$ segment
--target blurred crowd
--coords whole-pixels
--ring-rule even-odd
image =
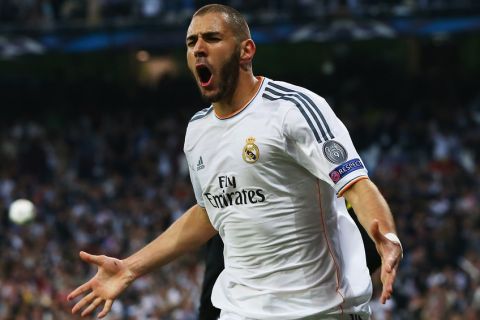
[[[167,91],[152,97],[155,112],[144,112],[139,101],[127,108],[119,108],[116,102],[123,94],[117,89],[109,91],[102,88],[88,100],[94,105],[88,109],[75,103],[96,86],[75,84],[68,87],[79,87],[78,96],[62,97],[62,109],[48,112],[49,97],[63,94],[60,85],[40,90],[45,96],[30,101],[34,108],[39,108],[35,101],[43,101],[42,117],[1,117],[0,125],[0,320],[71,319],[70,310],[72,304],[64,301],[67,294],[97,271],[79,259],[78,251],[125,257],[156,237],[195,202],[182,149],[186,125],[196,111],[184,81],[171,79]],[[417,76],[390,75],[387,67],[374,60],[375,64],[363,67],[367,59],[359,58],[362,63],[349,59],[348,63],[357,67],[337,70],[338,79],[312,77],[306,80],[281,79],[304,85],[324,96],[348,128],[355,144],[368,168],[372,179],[384,194],[395,216],[405,255],[399,269],[393,298],[385,305],[378,304],[379,286],[377,278],[372,305],[375,320],[435,320],[480,319],[480,98],[475,76],[468,78],[453,69],[435,67],[419,72]],[[189,320],[196,318],[203,272],[202,253],[201,249],[139,280],[120,297],[108,319],[139,319]],[[17,198],[29,198],[35,203],[38,213],[34,221],[23,226],[8,221],[8,205]],[[113,101],[114,108],[108,110],[101,107]],[[147,94],[131,94],[139,100]],[[65,108],[73,108],[72,112],[62,113]]]
[[[342,101],[347,104],[343,116],[360,153],[370,171],[371,179],[375,181],[391,206],[403,244],[405,256],[401,264],[394,289],[394,298],[385,305],[379,304],[378,299],[381,289],[378,279],[374,283],[375,292],[372,301],[375,319],[422,319],[435,320],[480,319],[480,125],[480,98],[464,99],[450,82],[445,82],[445,86],[428,86],[423,78],[421,89],[405,89],[404,94],[411,94],[415,102],[407,104],[393,102],[394,108],[375,105],[370,99],[369,107],[364,108],[350,101]],[[429,84],[445,81],[430,79]],[[360,101],[366,101],[360,96],[355,96]]]
[[[49,28],[58,25],[96,26],[100,24],[113,22],[120,23],[152,21],[163,23],[183,23],[188,20],[195,9],[213,1],[196,0],[72,0],[0,0],[0,24],[24,27],[34,27]],[[368,16],[403,16],[447,12],[454,10],[462,10],[467,13],[471,13],[473,9],[480,9],[479,4],[473,0],[414,0],[392,1],[366,0],[293,0],[247,1],[237,0],[219,0],[214,2],[230,5],[236,8],[250,18],[257,18],[264,21],[270,21],[274,19],[300,19],[335,15]]]
[[[65,300],[66,295],[96,270],[81,262],[78,256],[80,250],[122,257],[135,251],[155,237],[194,203],[186,165],[182,152],[184,123],[178,123],[176,119],[157,119],[151,126],[145,125],[148,121],[140,116],[133,117],[129,114],[105,115],[101,118],[86,116],[53,128],[45,124],[30,122],[18,123],[2,127],[0,133],[0,150],[2,161],[0,168],[0,208],[1,212],[0,235],[0,319],[70,319],[70,307]],[[115,306],[110,319],[194,319],[199,298],[199,287],[203,273],[198,254],[194,252],[165,268],[136,282]],[[24,225],[15,225],[8,221],[7,209],[10,202],[18,198],[29,198],[36,204],[38,214],[34,222]]]
[[[182,149],[184,132],[188,117],[173,114],[154,118],[129,110],[109,113],[98,113],[52,121],[11,121],[0,128],[0,211],[0,319],[67,319],[72,305],[65,301],[66,294],[93,274],[96,270],[81,262],[77,255],[80,250],[124,257],[154,238],[194,202]],[[368,104],[359,96],[327,97],[347,126],[374,180],[387,198],[395,215],[405,254],[398,275],[393,299],[385,305],[378,304],[379,284],[376,280],[372,305],[375,320],[398,319],[480,319],[480,313],[480,132],[480,99],[474,99],[465,104],[440,96],[436,99],[431,90],[417,96],[417,104],[403,108],[379,107],[370,100]],[[200,250],[187,255],[178,261],[138,281],[115,303],[109,319],[195,319],[203,271],[202,255]],[[15,225],[8,220],[6,212],[10,202],[18,197],[32,199],[38,210],[38,217],[31,224]]]

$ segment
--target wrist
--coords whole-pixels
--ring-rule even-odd
[[[402,253],[402,258],[403,256],[403,248],[400,240],[396,234],[391,232],[385,234],[384,235],[386,238],[394,243],[399,245]]]
[[[123,261],[126,268],[126,272],[127,278],[129,283],[133,282],[138,278],[142,276],[142,275],[139,268],[138,269],[138,265],[137,261],[133,260],[132,257],[129,257],[123,260]]]

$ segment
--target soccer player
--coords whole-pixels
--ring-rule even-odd
[[[84,261],[98,266],[97,275],[70,293],[69,300],[82,296],[71,311],[88,315],[101,305],[100,319],[109,312],[113,302],[134,280],[152,270],[205,243],[216,234],[220,235],[224,243],[225,268],[216,281],[212,295],[213,305],[222,310],[220,320],[255,319],[368,319],[370,315],[368,304],[372,291],[362,240],[358,229],[348,214],[343,197],[352,205],[360,222],[374,242],[382,260],[381,275],[383,290],[380,298],[382,303],[391,297],[397,268],[402,256],[402,249],[388,205],[368,175],[363,163],[354,147],[347,130],[323,98],[304,88],[253,75],[252,62],[256,49],[243,16],[231,7],[220,5],[208,5],[200,8],[193,16],[186,35],[187,61],[202,95],[212,105],[195,114],[189,122],[184,146],[197,203],[162,234],[143,248],[123,260],[81,252],[80,256]]]

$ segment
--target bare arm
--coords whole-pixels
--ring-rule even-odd
[[[85,261],[98,267],[96,275],[87,282],[77,288],[67,297],[69,301],[80,295],[85,295],[72,309],[73,314],[83,309],[82,316],[88,315],[103,303],[104,307],[97,317],[102,318],[108,314],[115,299],[136,279],[157,267],[163,266],[181,255],[202,245],[217,233],[210,222],[205,209],[199,206],[195,205],[184,213],[184,215],[173,224],[163,233],[154,240],[128,258],[121,260],[112,257],[92,255],[84,252],[80,252],[80,257]]]
[[[173,224],[163,233],[150,243],[134,254],[124,260],[128,268],[132,271],[136,278],[149,272],[156,267],[164,265],[175,259],[184,253],[199,247],[205,243],[217,233],[210,222],[206,210],[198,205],[195,205],[185,212],[185,214]]]
[[[393,291],[393,285],[396,275],[396,271],[399,263],[402,257],[402,250],[401,245],[388,236],[388,234],[396,234],[395,224],[391,212],[387,203],[373,182],[368,179],[364,179],[357,182],[349,189],[345,191],[344,196],[352,206],[360,222],[374,242],[382,260],[381,278],[383,285],[383,289],[381,298],[381,302],[384,303],[390,298]]]

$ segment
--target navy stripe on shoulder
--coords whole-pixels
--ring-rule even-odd
[[[189,122],[190,122],[203,118],[209,114],[213,109],[213,106],[210,106],[210,107],[202,109],[202,110],[198,112],[191,118]]]
[[[288,101],[293,102],[302,114],[303,116],[306,120],[309,126],[312,130],[316,139],[319,143],[322,141],[318,133],[313,124],[308,116],[305,112],[304,108],[302,107],[298,101],[291,97],[283,95],[279,97],[275,97],[271,96],[266,93],[263,93],[262,97],[269,100],[273,101],[278,100],[284,100]]]
[[[330,138],[331,139],[335,138],[334,137],[329,126],[320,109],[313,101],[309,96],[304,93],[288,88],[272,82],[269,82],[269,86],[270,85],[275,88],[281,90],[285,92],[295,93],[297,94],[307,101],[308,101],[309,105],[314,109],[320,118],[325,127],[326,130]]]
[[[273,89],[268,87],[264,90],[281,97],[289,97],[293,98],[301,104],[298,107],[303,109],[306,112],[302,113],[305,116],[307,116],[316,123],[317,127],[312,124],[311,128],[314,132],[320,130],[319,136],[322,136],[324,141],[329,140],[319,120],[317,115],[307,102],[301,96],[294,92],[290,93],[283,93],[279,91]]]

